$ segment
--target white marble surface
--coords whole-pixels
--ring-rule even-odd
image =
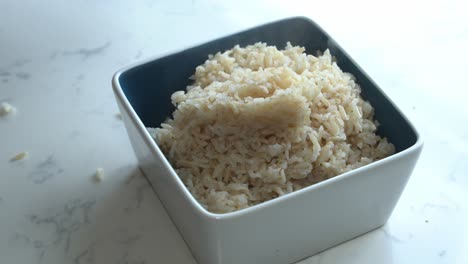
[[[0,0],[0,102],[8,102],[17,107],[16,115],[0,119],[0,263],[73,263],[77,264],[92,263],[195,263],[189,251],[139,170],[122,122],[115,115],[117,111],[110,84],[111,75],[119,68],[137,60],[189,46],[262,23],[294,15],[304,15],[312,18],[328,31],[374,79],[419,128],[425,140],[425,148],[414,172],[387,226],[305,260],[301,264],[354,263],[468,263],[468,105],[466,101],[468,94],[468,27],[467,6],[461,1],[393,1],[385,4],[372,1],[348,1],[344,5],[336,1],[165,1],[64,1]],[[98,166],[105,169],[104,182],[93,182],[92,176]],[[10,158],[23,150],[31,154],[23,161],[9,162]]]

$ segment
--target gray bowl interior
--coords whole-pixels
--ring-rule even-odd
[[[361,86],[363,98],[371,103],[375,109],[375,117],[381,124],[378,130],[379,134],[388,138],[395,146],[397,152],[404,150],[415,144],[417,140],[417,134],[408,122],[390,101],[383,94],[377,86],[343,50],[319,26],[307,18],[298,17],[279,21],[264,25],[222,38],[164,57],[157,59],[127,70],[122,73],[118,80],[126,97],[143,123],[147,127],[157,127],[171,115],[174,109],[170,99],[172,93],[179,90],[184,90],[191,82],[188,78],[193,75],[195,68],[206,60],[208,55],[229,49],[238,44],[242,46],[253,44],[260,41],[283,49],[288,41],[295,45],[304,46],[307,53],[314,54],[318,51],[323,51],[328,48],[332,55],[336,57],[339,67],[344,71],[353,74],[356,78],[357,83]]]

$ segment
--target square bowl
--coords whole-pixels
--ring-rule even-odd
[[[383,225],[391,214],[408,180],[422,149],[422,141],[414,127],[401,112],[382,91],[329,35],[308,18],[295,17],[263,25],[168,55],[148,60],[122,69],[113,76],[113,88],[131,143],[140,165],[171,218],[199,263],[290,263],[312,255]],[[237,45],[246,46],[260,41],[283,48],[289,40],[293,45],[304,46],[309,53],[329,49],[342,70],[353,74],[362,90],[361,96],[375,107],[375,117],[380,123],[378,134],[386,137],[395,145],[396,153],[384,159],[294,192],[246,209],[224,214],[215,214],[207,211],[199,204],[184,185],[145,127],[158,127],[174,110],[170,97],[173,92],[186,89],[195,68],[206,60],[208,55],[229,49]]]

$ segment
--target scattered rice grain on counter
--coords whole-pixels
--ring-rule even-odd
[[[95,181],[100,182],[102,182],[104,178],[104,169],[102,168],[97,168],[95,173],[94,176]]]
[[[115,116],[117,119],[122,120],[123,120],[123,117],[121,113],[119,112],[120,113],[116,113]]]
[[[328,50],[318,57],[306,54],[303,47],[294,47],[289,42],[283,51],[260,42],[243,48],[236,46],[230,50],[210,56],[204,64],[196,68],[193,85],[187,87],[187,91],[177,91],[172,96],[172,102],[176,107],[172,118],[150,132],[190,192],[207,210],[217,213],[226,213],[264,202],[365,165],[394,153],[394,146],[376,134],[377,122],[373,120],[374,108],[360,97],[360,89],[353,76],[342,71],[333,60]]]
[[[0,115],[1,117],[9,115],[14,113],[15,109],[12,105],[6,102],[2,102],[0,106]]]
[[[24,151],[25,152],[21,152],[17,154],[10,159],[11,162],[12,160],[12,162],[21,160],[25,158],[29,155],[29,153]]]

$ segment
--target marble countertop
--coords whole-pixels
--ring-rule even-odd
[[[191,0],[169,1],[146,0],[142,1],[30,1],[2,0],[0,4],[0,102],[7,102],[16,107],[16,114],[0,118],[0,257],[2,263],[74,264],[95,263],[141,264],[146,263],[196,263],[152,190],[139,170],[122,122],[116,116],[118,110],[112,93],[110,81],[114,72],[129,63],[189,46],[266,22],[294,15],[305,15],[315,20],[336,39],[385,91],[421,131],[425,144],[421,157],[399,202],[387,224],[379,229],[302,261],[301,264],[355,263],[468,263],[468,90],[467,79],[468,43],[468,19],[463,1],[396,1],[378,4],[373,1],[353,1],[345,4],[334,1],[207,1]],[[98,167],[105,169],[103,182],[93,181],[93,175]],[[30,154],[23,160],[12,162],[11,157],[24,150]]]

